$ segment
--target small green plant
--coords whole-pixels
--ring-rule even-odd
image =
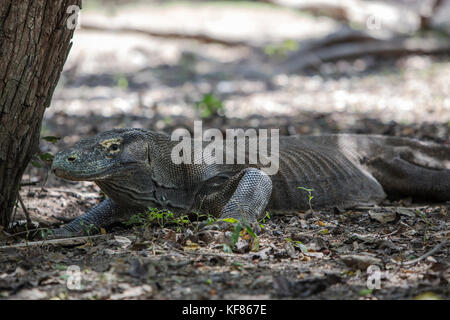
[[[43,240],[47,239],[49,235],[53,235],[53,231],[51,229],[45,228],[43,228],[38,231],[40,231],[40,235]]]
[[[304,253],[308,252],[308,248],[300,241],[294,241],[293,239],[289,238],[285,238],[285,240],[293,245],[298,248],[299,248],[302,253]]]
[[[373,293],[373,289],[363,289],[359,291],[359,295],[361,296],[365,296],[369,295]]]
[[[190,220],[188,215],[181,215],[183,216],[175,217],[170,221],[176,225],[176,231],[179,232],[180,232],[182,228],[192,223]]]
[[[232,253],[232,249],[231,248],[228,244],[224,243],[223,246],[223,251],[226,253]]]
[[[195,103],[195,107],[198,112],[200,113],[200,117],[204,119],[209,119],[216,116],[223,116],[224,112],[224,107],[221,100],[211,93],[208,93],[203,96],[201,100]]]
[[[56,264],[53,265],[56,270],[63,271],[67,270],[68,267],[65,265],[56,263]]]
[[[259,249],[259,239],[247,221],[240,221],[236,219],[232,218],[226,218],[220,220],[226,222],[233,224],[233,229],[232,234],[230,240],[231,248],[234,248],[239,239],[240,235],[241,235],[241,231],[244,231],[250,235],[253,240],[252,250],[254,251],[258,251]]]
[[[84,230],[86,233],[88,237],[92,235],[92,233],[97,233],[101,230],[93,224],[92,223],[90,224],[85,223],[83,220],[80,220],[80,225]]]
[[[307,192],[308,194],[308,203],[311,211],[313,211],[312,207],[311,202],[314,197],[312,194],[313,190],[313,189],[302,187],[298,187],[299,190],[303,190]]]
[[[267,45],[264,49],[264,53],[269,56],[271,57],[275,57],[281,59],[286,59],[287,55],[291,52],[293,52],[299,50],[300,46],[299,46],[298,42],[297,42],[293,40],[286,40],[280,44],[273,44]]]
[[[163,210],[155,208],[149,208],[147,212],[141,213],[131,216],[129,220],[124,224],[131,226],[142,226],[143,228],[147,228],[152,225],[156,223],[163,229],[167,224],[173,224],[177,225],[177,232],[179,232],[183,226],[191,224],[189,217],[187,215],[177,216],[172,212],[167,210]]]
[[[424,213],[419,210],[415,210],[415,214],[423,221],[425,225],[424,230],[423,241],[426,242],[428,241],[428,231],[433,225],[431,221],[427,218],[425,213]]]
[[[214,224],[216,221],[217,223],[217,218],[216,218],[208,213],[202,213],[198,211],[197,211],[193,213],[195,214],[197,218],[197,221],[198,223],[201,218],[206,218],[205,222],[206,226],[208,226]]]
[[[261,221],[260,226],[263,230],[265,227],[265,225],[268,219],[269,221],[270,217],[271,219],[270,214],[267,210],[266,213],[263,219]]]
[[[114,81],[115,81],[117,86],[122,89],[127,89],[129,87],[129,83],[127,77],[123,74],[118,74],[114,76]]]
[[[44,152],[40,152],[33,156],[30,162],[34,167],[38,168],[42,168],[42,163],[46,163],[48,164],[52,162],[54,157],[51,153],[47,152],[43,153]],[[56,143],[56,142],[61,139],[59,137],[51,136],[45,136],[41,138],[41,139],[51,143]]]
[[[51,143],[55,143],[60,140],[60,138],[55,136],[46,136],[41,138],[46,141]]]

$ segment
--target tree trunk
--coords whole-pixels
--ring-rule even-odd
[[[49,105],[65,61],[70,50],[74,28],[68,19],[74,19],[73,11],[67,12],[71,5],[81,6],[81,0],[0,0],[0,157],[0,225],[7,226],[15,205],[22,175],[33,154],[38,151],[42,118],[45,110]]]

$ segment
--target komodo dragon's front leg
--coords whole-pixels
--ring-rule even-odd
[[[221,218],[233,218],[239,220],[243,220],[252,223],[256,221],[264,216],[265,209],[270,199],[272,188],[272,182],[268,175],[262,171],[254,168],[247,168],[242,171],[237,179],[230,183],[235,185],[234,181],[238,180],[237,186],[231,197],[222,210]]]
[[[105,227],[122,220],[121,217],[123,217],[127,210],[125,210],[116,204],[109,198],[97,205],[81,216],[77,218],[68,224],[56,229],[52,229],[49,233],[48,238],[60,238],[82,236],[98,233],[99,229]]]
[[[220,219],[232,218],[256,226],[255,222],[264,217],[265,210],[271,196],[272,190],[272,182],[269,176],[261,170],[254,168],[246,168],[233,177],[231,177],[224,187],[219,192],[215,192],[209,195],[205,199],[205,211],[218,213]],[[229,224],[219,222],[215,225],[221,227],[225,227]]]

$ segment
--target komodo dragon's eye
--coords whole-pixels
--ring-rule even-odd
[[[113,138],[114,139],[107,139],[100,142],[99,145],[106,151],[112,154],[118,153],[120,150],[120,148],[122,140]]]

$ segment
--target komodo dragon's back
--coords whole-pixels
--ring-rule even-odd
[[[265,173],[264,166],[260,164],[177,164],[172,161],[171,152],[176,143],[168,136],[160,133],[138,129],[116,129],[81,141],[69,150],[58,153],[55,157],[52,168],[56,175],[71,180],[87,180],[96,182],[107,195],[107,199],[76,220],[54,231],[56,237],[72,236],[86,233],[82,226],[89,225],[104,227],[151,207],[165,208],[177,212],[203,211],[221,218],[235,218],[252,223],[263,217],[266,209],[283,212],[308,208],[311,203],[314,209],[333,206],[344,207],[381,202],[387,194],[412,196],[441,201],[450,200],[450,146],[404,138],[373,135],[361,135],[343,134],[335,135],[279,137],[279,170],[270,176]],[[309,204],[309,195],[307,189],[311,189],[312,200]]]

